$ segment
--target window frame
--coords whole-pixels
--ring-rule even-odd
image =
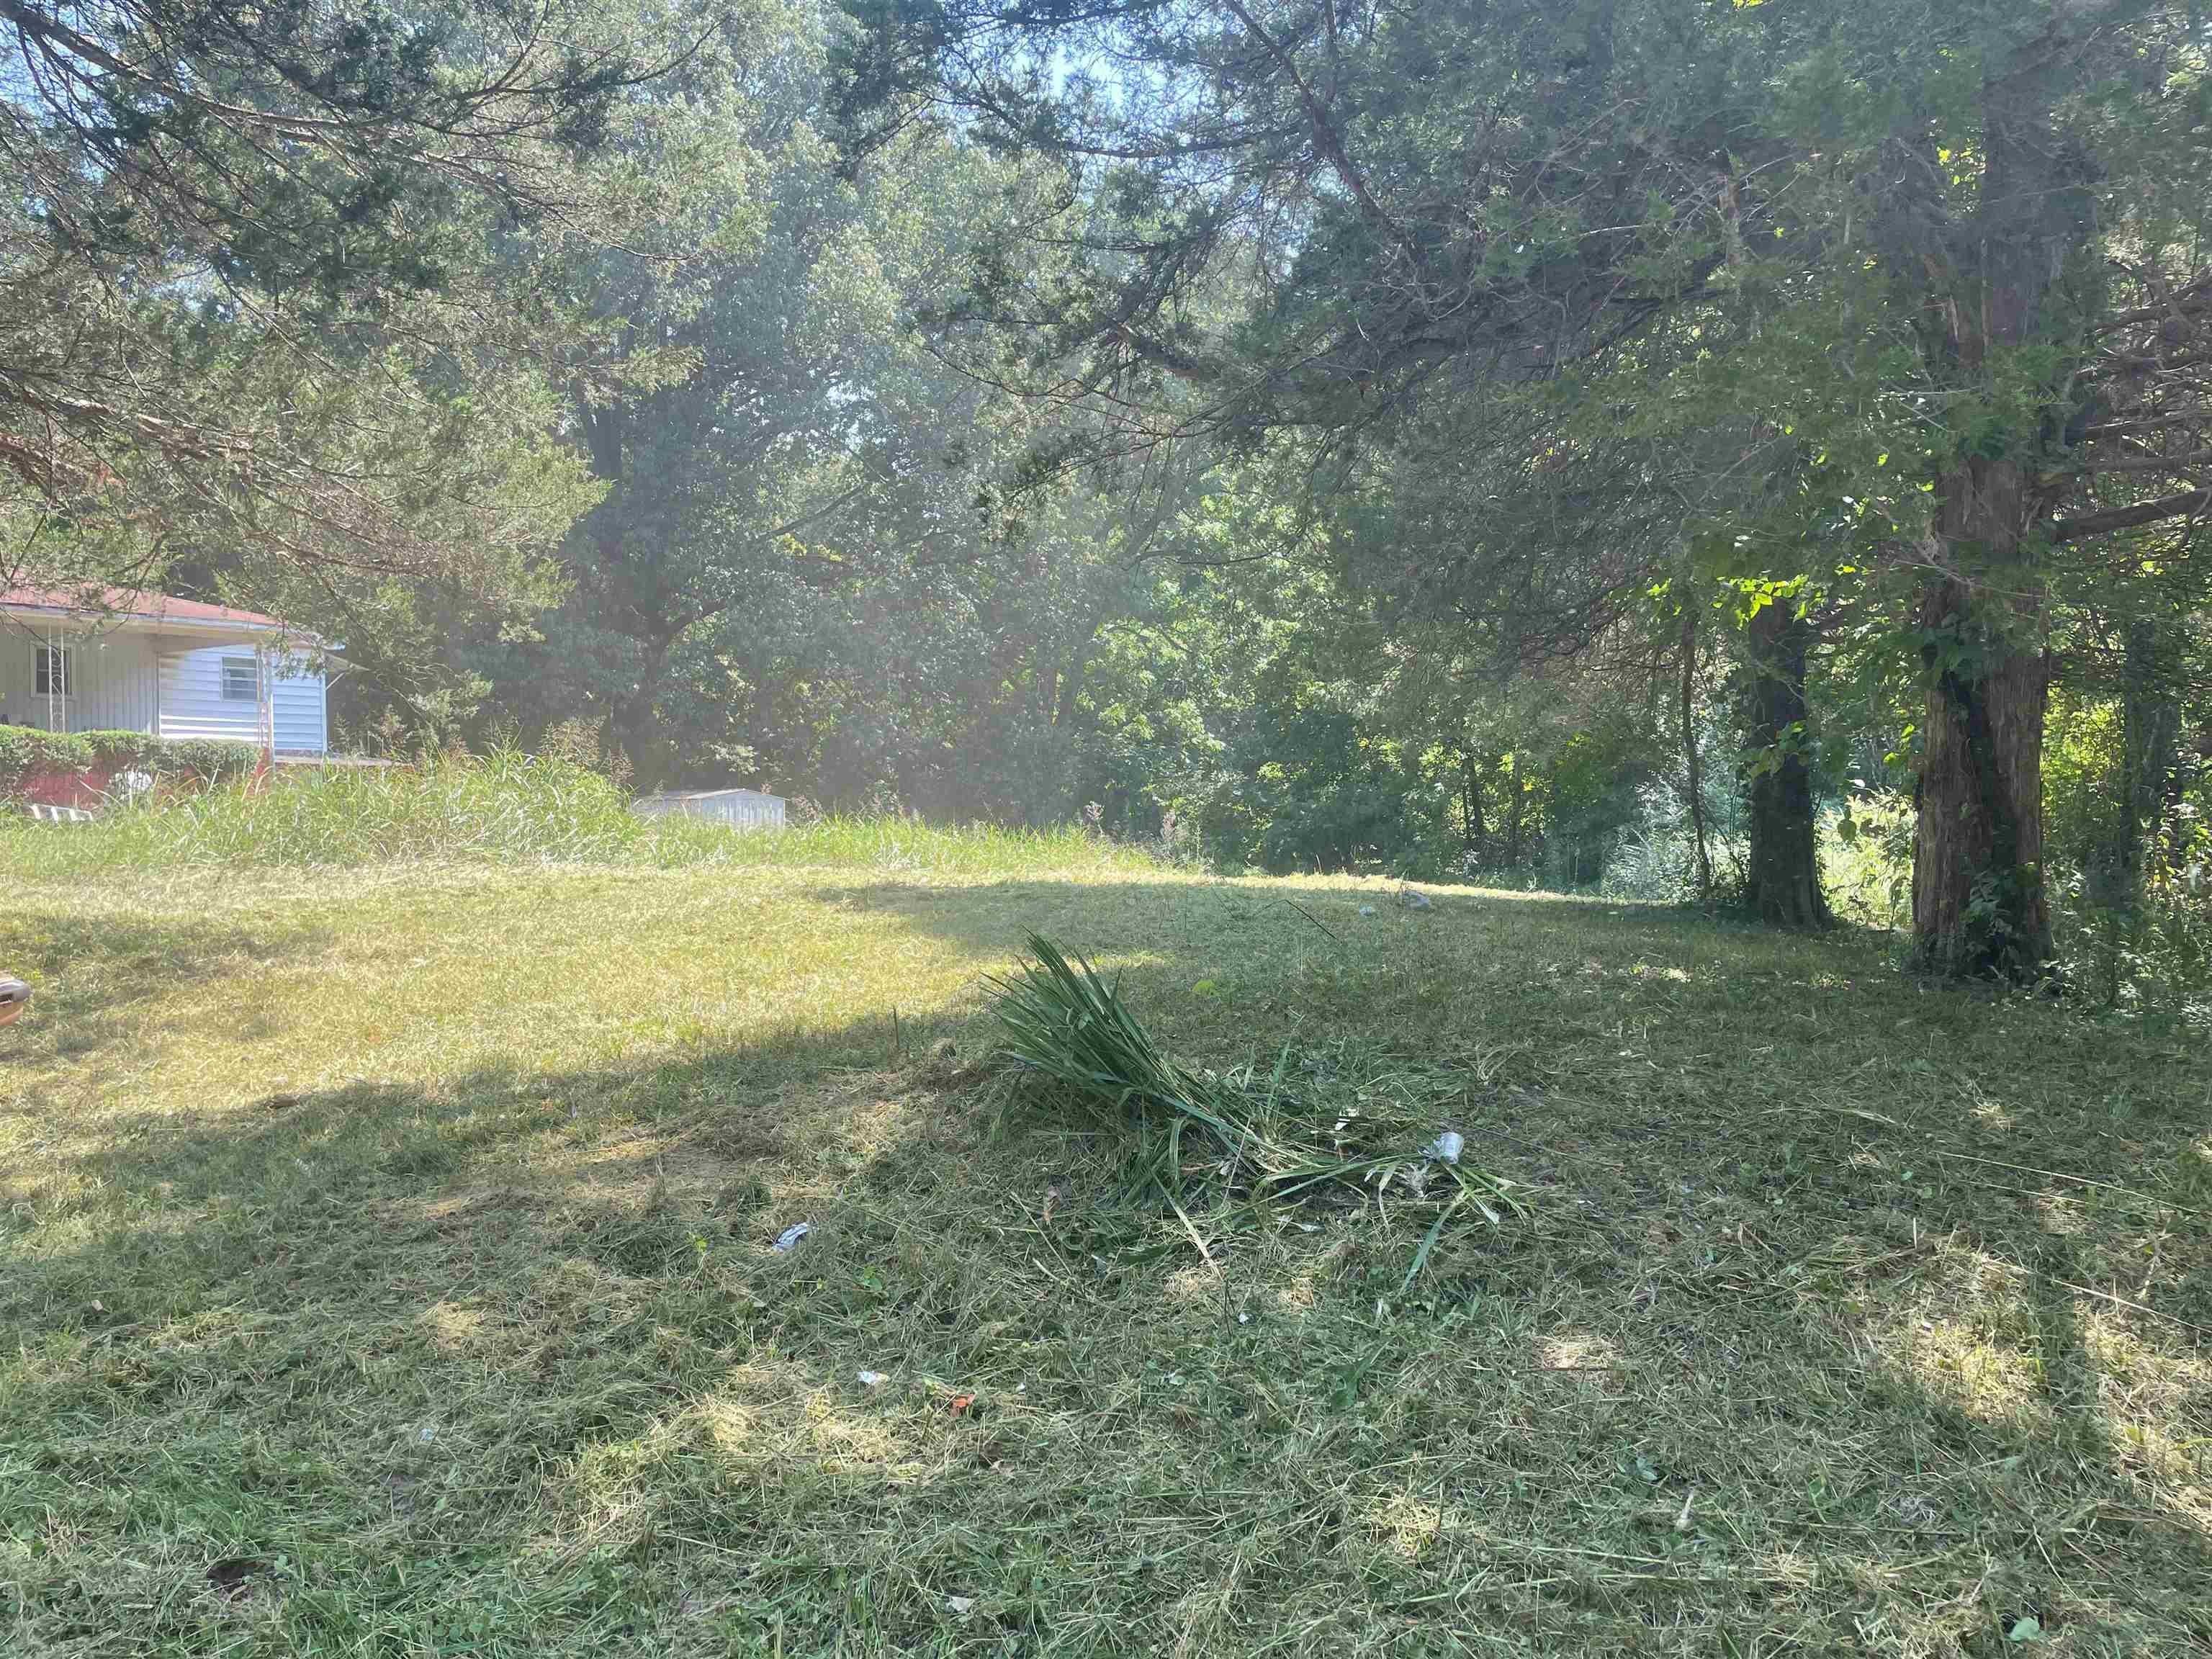
[[[58,697],[66,700],[75,696],[73,650],[70,647],[41,643],[34,645],[33,695],[40,698]],[[58,689],[52,684],[54,665],[58,663],[60,670]]]
[[[258,657],[225,654],[219,658],[219,689],[221,700],[227,702],[251,702],[258,705],[261,699],[261,671]],[[247,689],[242,696],[232,691],[234,667],[243,667],[247,672]]]

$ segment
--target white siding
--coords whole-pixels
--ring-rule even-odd
[[[216,647],[164,653],[160,659],[160,736],[169,738],[219,738],[258,743],[259,736],[257,702],[226,699],[222,696],[222,659],[226,655],[252,655],[251,646],[238,649]]]
[[[169,738],[218,738],[258,743],[259,732],[257,701],[223,697],[223,658],[253,656],[253,642],[188,650],[159,650],[156,638],[125,632],[58,641],[69,653],[72,695],[54,701],[35,692],[37,652],[46,642],[0,622],[0,722],[63,731],[125,730],[153,732]],[[326,678],[301,662],[280,663],[270,689],[276,747],[280,752],[327,753]]]
[[[36,653],[45,641],[0,623],[0,718],[11,724],[75,732],[101,730],[153,731],[155,723],[155,659],[150,643],[143,636],[128,634],[56,639],[69,653],[71,696],[52,700],[36,692]]]
[[[257,742],[260,739],[257,701],[224,697],[223,658],[252,656],[251,643],[165,654],[161,659],[161,736],[175,738],[221,738]],[[327,752],[326,690],[324,675],[301,664],[279,662],[270,690],[276,750],[286,752]]]
[[[327,751],[326,689],[324,674],[317,672],[278,674],[271,688],[276,749],[282,752],[323,753]]]

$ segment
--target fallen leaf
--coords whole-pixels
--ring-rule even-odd
[[[975,1402],[974,1395],[963,1393],[954,1395],[948,1403],[948,1408],[954,1416],[964,1416],[969,1413]]]

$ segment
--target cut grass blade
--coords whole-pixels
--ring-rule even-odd
[[[1410,1205],[1432,1206],[1436,1216],[1406,1278],[1408,1287],[1425,1267],[1449,1218],[1469,1202],[1492,1225],[1502,1224],[1501,1209],[1521,1210],[1506,1182],[1468,1164],[1435,1164],[1407,1148],[1425,1143],[1435,1127],[1410,1116],[1370,1116],[1366,1099],[1342,1112],[1298,1095],[1290,1084],[1293,1050],[1286,1044],[1265,1075],[1251,1064],[1219,1077],[1195,1073],[1173,1060],[1122,999],[1088,962],[1033,932],[1019,976],[990,981],[997,989],[1002,1054],[1024,1073],[1049,1084],[1108,1128],[1133,1135],[1125,1165],[1130,1188],[1139,1196],[1156,1197],[1175,1212],[1194,1242],[1199,1236],[1187,1212],[1200,1183],[1190,1171],[1206,1170],[1217,1192],[1216,1224],[1237,1226],[1275,1206],[1312,1201],[1328,1194],[1378,1200],[1395,1181]],[[1342,1133],[1355,1122],[1362,1137],[1389,1143],[1347,1158]],[[1186,1136],[1195,1132],[1212,1139],[1202,1158],[1186,1162]],[[1449,1187],[1428,1190],[1437,1170],[1449,1171]]]

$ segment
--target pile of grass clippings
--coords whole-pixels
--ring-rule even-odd
[[[1509,1181],[1464,1159],[1461,1133],[1441,1122],[1435,1109],[1465,1092],[1447,1077],[1425,1079],[1431,1087],[1406,1087],[1410,1077],[1359,1065],[1349,1071],[1296,1061],[1287,1044],[1264,1073],[1255,1060],[1221,1073],[1194,1072],[1172,1060],[1113,986],[1079,956],[1072,958],[1047,938],[1031,932],[1019,978],[994,980],[1004,1056],[1131,1142],[1124,1174],[1133,1197],[1165,1203],[1196,1240],[1190,1212],[1204,1205],[1217,1228],[1261,1223],[1288,1206],[1334,1200],[1409,1206],[1434,1216],[1405,1278],[1407,1287],[1417,1279],[1447,1224],[1465,1208],[1494,1226],[1522,1206]]]

